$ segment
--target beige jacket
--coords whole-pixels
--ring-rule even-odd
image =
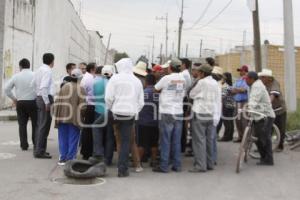
[[[79,83],[71,82],[67,83],[61,88],[53,106],[54,106],[53,114],[55,118],[55,128],[58,128],[59,123],[65,123],[72,124],[80,128],[80,126],[82,123],[82,113],[83,113],[86,106],[86,102],[85,97],[86,97],[84,89],[81,87]]]

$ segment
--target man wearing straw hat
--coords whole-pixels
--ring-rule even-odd
[[[262,72],[258,73],[258,75],[266,87],[270,95],[271,100],[273,109],[274,109],[276,116],[274,123],[276,124],[280,131],[281,135],[280,143],[277,150],[275,151],[279,152],[283,151],[284,147],[285,132],[286,130],[287,113],[285,100],[281,91],[279,82],[274,78],[273,73],[271,70],[267,69],[263,69]]]

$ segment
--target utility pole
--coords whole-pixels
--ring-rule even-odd
[[[183,22],[184,8],[184,0],[182,0],[181,13],[181,15],[179,20],[179,24],[178,39],[178,51],[177,55],[180,59],[181,54],[180,56],[181,51],[180,53],[181,49],[181,45],[182,31],[184,20]]]
[[[155,35],[153,34],[152,48],[152,63],[154,63],[154,57],[155,43]]]
[[[200,47],[200,51],[199,58],[202,58],[202,52],[203,44],[203,40],[201,38]]]
[[[168,31],[168,14],[167,12],[165,17],[156,17],[156,20],[165,20],[166,27],[166,31],[165,44],[165,56],[167,60],[168,54],[168,38],[169,40]]]
[[[166,55],[166,59],[168,59],[168,13],[166,13],[166,42],[165,47]]]
[[[185,57],[188,58],[188,54],[189,44],[186,44],[186,52]]]
[[[284,40],[285,44],[284,53],[285,77],[285,95],[287,103],[287,107],[289,112],[296,112],[297,108],[297,97],[296,74],[296,66],[295,51],[294,34],[293,13],[293,7],[292,0],[283,0],[284,14]]]
[[[111,35],[112,35],[110,32],[108,42],[106,50],[105,58],[104,63],[104,65],[106,65],[109,51],[111,39]]]
[[[160,49],[160,64],[162,64],[163,60],[162,56],[163,44],[161,44]]]
[[[241,65],[247,64],[245,63],[246,61],[245,51],[246,49],[245,50],[246,40],[247,32],[246,29],[243,33],[243,43],[242,48],[241,61]]]
[[[172,58],[175,57],[176,57],[175,49],[175,45],[173,41],[172,46]]]
[[[255,0],[256,8],[253,12],[252,10],[253,21],[254,37],[254,43],[255,61],[255,68],[257,72],[263,71],[262,70],[262,66],[261,51],[261,47],[260,30],[259,13],[259,7],[258,0]]]
[[[154,63],[154,57],[155,43],[155,37],[154,32],[152,36],[147,36],[147,38],[151,38],[152,40],[152,54],[151,52],[152,57],[151,60],[152,58],[151,62]],[[149,58],[150,60],[150,57]]]

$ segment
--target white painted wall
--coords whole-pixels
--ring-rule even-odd
[[[106,48],[101,38],[93,31],[87,31],[72,3],[71,0],[0,0],[6,1],[4,25],[4,32],[0,30],[0,34],[4,35],[4,41],[2,59],[3,72],[1,75],[2,90],[0,96],[4,97],[3,92],[3,87],[13,74],[19,71],[18,66],[19,59],[27,58],[31,61],[33,70],[36,70],[42,63],[42,57],[44,53],[51,53],[55,54],[54,79],[59,82],[65,74],[65,65],[70,62],[78,64],[81,62],[95,62],[103,65]],[[0,102],[0,108],[9,105],[9,101],[6,98]],[[110,55],[108,61],[112,60]]]

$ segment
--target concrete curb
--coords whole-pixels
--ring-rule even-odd
[[[0,111],[0,121],[15,121],[17,120],[17,116],[16,111],[7,111],[3,110],[5,111]]]

